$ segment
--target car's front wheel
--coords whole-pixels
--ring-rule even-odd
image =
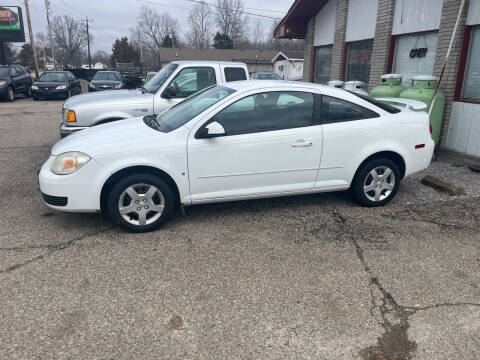
[[[8,101],[13,102],[15,100],[15,96],[14,91],[12,87],[9,87],[7,91],[7,97]]]
[[[27,96],[27,98],[31,97],[31,88],[30,86],[32,85],[28,85],[26,90],[24,94],[26,98]]]
[[[146,232],[154,230],[159,227],[171,217],[174,211],[175,205],[175,197],[173,192],[169,185],[160,178],[154,175],[148,174],[135,174],[127,177],[121,180],[114,185],[108,197],[108,211],[111,218],[124,229],[131,232]]]
[[[370,207],[379,206],[386,204],[394,197],[398,189],[400,182],[400,172],[398,166],[391,160],[387,158],[379,158],[370,160],[360,168],[353,181],[351,188],[354,198],[362,205]]]

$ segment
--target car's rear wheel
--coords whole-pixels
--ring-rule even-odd
[[[398,166],[391,160],[387,158],[379,158],[370,160],[360,168],[355,177],[351,187],[353,195],[356,201],[365,206],[371,207],[384,205],[390,201],[395,195],[399,186],[401,177]]]
[[[12,87],[9,87],[7,91],[7,100],[11,102],[13,102],[15,100],[15,96],[14,91]]]
[[[170,186],[157,176],[149,174],[136,174],[127,177],[121,180],[114,185],[108,197],[108,211],[111,218],[124,229],[131,232],[146,232],[154,230],[159,227],[164,223],[172,216],[175,205],[175,199],[174,194]]]

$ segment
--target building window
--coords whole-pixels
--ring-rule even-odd
[[[357,41],[348,43],[347,48],[347,59],[345,79],[347,81],[358,80],[364,82],[367,87],[368,85],[370,73],[370,66],[371,57],[373,46],[373,39],[369,39],[367,40]]]
[[[417,75],[432,75],[434,67],[437,46],[438,32],[431,32],[427,33],[412,35],[404,35],[396,37],[393,73],[403,74],[403,81],[405,85],[410,85],[412,78]]]
[[[467,60],[466,63],[461,98],[467,100],[480,101],[480,26],[478,27],[472,28]]]
[[[315,47],[315,62],[314,83],[326,83],[330,81],[331,71],[332,55],[332,51],[333,45],[329,45],[327,46]]]

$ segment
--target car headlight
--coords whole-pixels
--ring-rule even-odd
[[[122,84],[119,84],[114,86],[116,87],[114,88],[118,89],[122,87]]]
[[[55,88],[58,90],[66,89],[67,87],[67,85],[60,85]]]
[[[6,84],[8,82],[4,80],[3,80],[1,81],[0,82],[0,86],[2,86]]]
[[[34,85],[32,85],[31,88],[33,90],[38,90],[38,86]]]
[[[53,162],[50,168],[51,172],[57,175],[67,175],[73,173],[85,165],[91,158],[87,155],[81,152],[67,152],[57,156]]]

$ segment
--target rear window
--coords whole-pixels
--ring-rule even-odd
[[[227,82],[245,80],[247,80],[245,69],[241,68],[226,67],[224,70],[226,81]]]
[[[393,114],[398,113],[402,110],[382,102],[374,99],[368,96],[357,93],[356,92],[347,90],[349,92],[354,95],[359,97],[364,100],[382,109],[383,110]]]

